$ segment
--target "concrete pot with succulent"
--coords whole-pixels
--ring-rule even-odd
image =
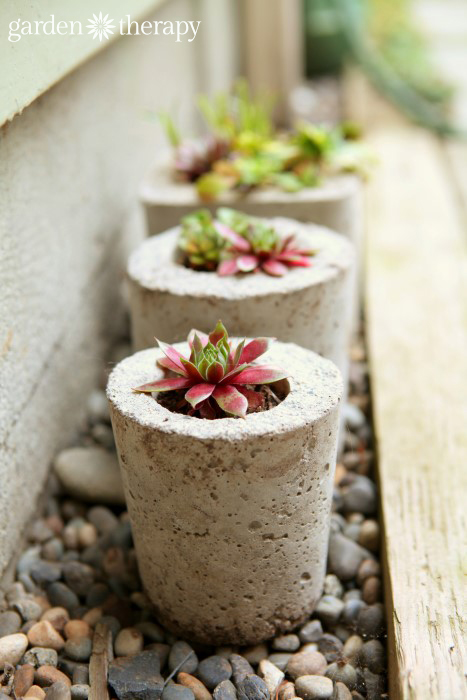
[[[343,383],[338,370],[330,361],[293,344],[271,343],[266,337],[248,341],[229,338],[221,321],[209,335],[192,332],[187,343],[144,350],[124,360],[112,371],[107,388],[113,427],[142,580],[160,620],[175,633],[209,644],[252,644],[294,627],[307,617],[320,596],[325,569],[337,442],[338,412]],[[256,362],[266,352],[265,365]]]
[[[192,327],[212,327],[220,317],[235,336],[248,337],[259,333],[308,348],[336,363],[345,378],[347,374],[348,358],[347,354],[351,323],[354,268],[354,252],[352,244],[342,236],[321,227],[303,224],[289,219],[257,219],[231,209],[219,208],[215,219],[208,210],[200,210],[185,217],[180,227],[145,240],[130,257],[127,270],[131,324],[134,348],[139,350],[153,345],[155,335],[176,343],[183,340]]]
[[[358,251],[362,228],[361,179],[356,173],[364,173],[368,168],[370,158],[354,124],[344,124],[331,128],[309,123],[299,123],[293,130],[282,132],[275,128],[271,115],[271,104],[264,100],[251,98],[244,83],[239,83],[232,95],[217,95],[211,100],[201,96],[199,106],[208,127],[208,134],[198,139],[182,139],[168,115],[163,118],[174,152],[157,163],[142,184],[140,196],[146,212],[149,234],[154,235],[175,226],[180,219],[202,203],[213,212],[217,206],[239,207],[246,213],[256,216],[289,216],[300,221],[320,224],[345,235],[352,240]]]

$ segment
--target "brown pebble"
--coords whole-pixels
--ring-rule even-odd
[[[24,696],[33,684],[34,680],[34,676],[35,668],[30,664],[24,664],[17,669],[14,676],[13,689],[14,693],[14,697],[18,697]]]
[[[61,607],[52,607],[45,611],[41,617],[41,621],[46,620],[50,622],[55,629],[59,632],[63,630],[66,624],[69,620],[69,613],[65,608]]]
[[[363,601],[369,605],[371,605],[381,600],[382,586],[380,578],[375,576],[371,576],[365,580],[362,589],[362,595]]]
[[[66,639],[69,639],[81,637],[92,637],[92,630],[90,625],[86,621],[77,619],[73,619],[66,623],[64,628],[64,632]]]
[[[125,575],[127,570],[124,553],[122,549],[117,547],[110,547],[106,552],[102,564],[102,568],[108,576],[120,578]]]
[[[94,607],[87,611],[83,616],[82,620],[88,624],[92,629],[103,615],[102,608],[98,607]]]
[[[301,676],[312,675],[324,675],[327,665],[326,657],[318,651],[314,651],[313,649],[308,649],[292,655],[287,664],[286,668],[288,675],[292,677],[294,680]]]
[[[358,586],[362,586],[365,580],[371,576],[379,576],[381,573],[381,571],[379,563],[373,559],[364,559],[361,563],[358,569],[357,575],[356,579]]]
[[[45,696],[45,691],[37,685],[33,685],[27,692],[24,696],[25,698],[37,700],[44,700]]]
[[[32,596],[34,601],[38,603],[42,609],[42,614],[48,610],[52,607],[50,603],[46,597],[41,595],[35,595],[33,596]]]
[[[345,467],[341,463],[337,463],[336,466],[334,480],[335,485],[339,485],[342,480],[346,477],[347,473],[347,471]]]
[[[60,535],[64,527],[64,523],[61,517],[57,515],[50,515],[45,520],[46,525],[50,528],[55,535]]]
[[[282,683],[279,689],[278,696],[278,700],[292,700],[296,696],[295,691],[295,685],[291,682],[287,681]]]
[[[143,634],[137,629],[132,627],[128,627],[119,631],[114,642],[114,650],[116,656],[130,656],[138,653],[142,651],[144,644]]]
[[[180,672],[177,677],[177,681],[179,684],[191,689],[195,697],[195,700],[212,700],[212,695],[200,680],[189,674],[184,672]]]
[[[79,545],[83,548],[89,547],[96,543],[98,536],[97,530],[95,526],[91,523],[86,523],[80,527],[78,531],[78,539]]]
[[[65,642],[63,638],[48,620],[42,620],[42,621],[35,623],[28,632],[27,636],[31,646],[51,648],[59,652],[64,646]]]
[[[360,531],[358,541],[359,544],[372,552],[377,552],[379,548],[379,540],[380,532],[378,523],[375,520],[369,519],[363,522]]]
[[[70,687],[71,683],[70,679],[62,672],[56,668],[52,666],[40,666],[36,671],[35,676],[35,680],[37,684],[43,687],[47,687],[53,684],[53,683],[61,681],[65,683]]]

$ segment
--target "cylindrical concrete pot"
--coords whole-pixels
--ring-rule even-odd
[[[149,235],[157,234],[177,225],[182,217],[197,208],[208,207],[213,213],[220,205],[238,208],[251,215],[263,217],[276,217],[287,216],[306,223],[310,222],[328,227],[352,240],[358,251],[363,225],[362,202],[362,185],[359,177],[352,174],[342,174],[326,178],[320,186],[307,188],[295,193],[288,193],[274,187],[255,190],[246,195],[230,192],[224,194],[214,202],[205,203],[200,200],[195,188],[191,183],[176,183],[173,178],[170,162],[164,161],[150,171],[140,187],[140,197],[145,209]]]
[[[221,319],[231,335],[275,337],[282,341],[296,343],[332,360],[340,369],[345,380],[347,375],[349,338],[351,322],[354,266],[354,253],[352,244],[343,237],[322,227],[306,225],[287,219],[274,219],[270,221],[283,235],[295,232],[301,247],[309,247],[317,251],[311,268],[293,268],[281,278],[273,277],[261,272],[242,276],[220,277],[215,273],[193,271],[176,262],[178,227],[144,241],[130,257],[127,272],[129,283],[129,298],[133,344],[136,351],[153,345],[155,336],[167,343],[185,340],[192,327],[207,331]]]
[[[335,364],[293,344],[275,343],[264,360],[290,370],[286,399],[269,411],[250,414],[244,419],[226,418],[210,421],[170,412],[150,396],[132,392],[132,387],[164,376],[155,364],[162,351],[155,349],[144,350],[122,361],[111,373],[107,390],[115,438],[143,584],[161,622],[176,634],[209,644],[252,644],[293,628],[308,617],[320,595],[325,571],[337,440],[338,410],[343,385]],[[186,354],[186,343],[175,346]]]

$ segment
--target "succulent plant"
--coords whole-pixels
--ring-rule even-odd
[[[221,251],[224,246],[224,240],[215,227],[210,212],[205,209],[201,209],[186,216],[182,219],[181,226],[181,230],[178,241],[178,247],[182,252],[186,259],[188,266],[198,270],[213,271],[219,266]]]
[[[169,139],[175,150],[174,167],[178,178],[195,184],[199,197],[204,201],[213,201],[229,189],[245,192],[258,187],[273,186],[291,192],[319,185],[322,175],[349,170],[360,171],[360,163],[363,157],[365,171],[369,163],[367,154],[353,143],[351,149],[344,149],[350,140],[355,140],[358,133],[354,124],[349,131],[345,124],[334,128],[303,122],[288,132],[280,132],[275,129],[272,117],[272,100],[252,97],[245,81],[239,81],[231,94],[218,93],[212,99],[202,96],[198,99],[198,106],[209,128],[209,136],[195,140],[182,140],[174,124],[167,115],[160,115]]]
[[[190,406],[189,414],[211,419],[227,416],[245,417],[248,411],[255,411],[263,405],[264,399],[261,393],[253,390],[251,386],[269,384],[287,377],[287,372],[271,365],[258,365],[252,364],[256,359],[266,352],[272,339],[263,337],[254,339],[247,343],[244,339],[234,347],[223,324],[220,320],[213,331],[208,335],[195,330],[190,332],[188,340],[191,351],[188,359],[172,346],[157,341],[165,356],[157,361],[159,366],[177,375],[151,382],[135,388],[136,392],[150,394],[155,392],[186,391],[183,398]]]
[[[225,238],[228,243],[224,253],[224,257],[217,270],[218,274],[222,276],[232,275],[241,272],[246,273],[261,270],[273,276],[283,276],[290,267],[309,267],[313,264],[310,259],[314,251],[299,248],[296,243],[294,234],[282,238],[272,226],[260,219],[249,217],[233,210],[226,208],[220,208],[217,213],[218,219],[213,224],[221,236]]]

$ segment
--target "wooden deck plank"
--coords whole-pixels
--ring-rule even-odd
[[[467,696],[464,673],[467,657],[465,647],[465,586],[462,578],[465,565],[465,508],[467,449],[467,248],[465,218],[443,145],[435,137],[405,122],[384,107],[367,86],[357,79],[358,113],[368,127],[368,137],[380,160],[367,194],[366,297],[367,339],[369,352],[385,546],[390,660],[390,697],[417,700],[460,700]]]

